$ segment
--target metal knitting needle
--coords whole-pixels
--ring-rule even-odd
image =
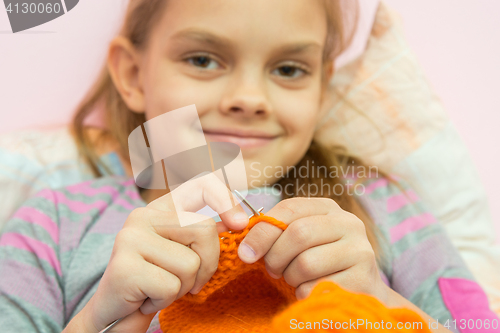
[[[116,320],[104,329],[98,333],[104,333],[109,332],[110,329],[114,327],[117,323],[121,321],[124,318],[121,318]]]
[[[259,216],[261,211],[263,210],[263,207],[262,207],[257,210],[236,190],[234,190],[235,193],[240,200],[250,209],[253,214],[253,216]]]

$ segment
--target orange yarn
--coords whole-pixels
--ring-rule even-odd
[[[414,311],[404,308],[388,308],[376,298],[366,294],[358,294],[347,291],[331,281],[321,281],[314,288],[309,297],[293,304],[283,312],[274,318],[272,325],[273,331],[278,333],[302,331],[311,332],[333,332],[337,331],[354,332],[385,332],[389,331],[413,333],[418,332],[431,332],[426,322]]]
[[[423,321],[418,315],[409,309],[388,309],[374,297],[368,295],[349,293],[331,281],[318,283],[309,297],[301,301],[297,301],[294,288],[287,284],[283,278],[273,279],[268,275],[262,258],[254,264],[246,264],[239,259],[237,252],[238,246],[253,226],[260,222],[266,222],[285,230],[288,226],[282,222],[261,213],[260,216],[252,216],[248,225],[243,231],[224,232],[220,234],[220,257],[217,271],[199,293],[195,295],[189,293],[160,312],[159,319],[161,328],[164,333],[222,332],[226,333],[249,332],[284,332],[293,331],[290,320],[295,319],[299,322],[320,322],[324,319],[349,322],[357,318],[380,322],[381,320],[394,322],[399,321]],[[403,332],[431,332],[427,330],[403,330]],[[328,330],[306,330],[310,332],[330,331]],[[372,332],[372,330],[354,330],[358,332]],[[373,332],[382,330],[374,328]],[[336,331],[335,326],[331,331]]]

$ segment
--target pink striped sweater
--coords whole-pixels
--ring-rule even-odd
[[[95,291],[109,260],[115,237],[131,211],[136,208],[145,206],[132,179],[114,176],[89,181],[57,190],[43,190],[28,200],[9,220],[0,239],[0,326],[2,332],[61,332],[70,320],[83,308]],[[396,291],[454,332],[500,331],[500,319],[490,310],[485,293],[474,280],[458,253],[451,244],[442,227],[413,191],[401,180],[406,195],[384,178],[365,180],[363,194],[355,196],[371,216],[381,232],[380,242],[383,252],[382,260],[378,263],[383,280]],[[266,212],[282,199],[272,192],[259,191],[249,194],[247,199],[257,206],[264,206]],[[147,332],[161,332],[156,316]],[[484,330],[487,320],[492,328]],[[477,328],[481,321],[483,329]]]

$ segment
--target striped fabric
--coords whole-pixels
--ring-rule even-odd
[[[95,178],[91,171],[79,157],[76,145],[67,127],[48,130],[39,130],[19,131],[9,134],[0,135],[0,195],[2,199],[0,203],[0,235],[3,231],[3,226],[12,215],[28,198],[44,188],[59,188],[83,182]],[[102,174],[124,176],[126,173],[116,152],[111,152],[100,156],[100,161],[107,169],[101,168]]]
[[[115,237],[133,208],[145,206],[132,179],[114,176],[89,181],[57,190],[44,189],[30,198],[7,223],[0,241],[0,324],[3,332],[61,332],[67,324],[84,306],[95,292],[110,257]],[[484,292],[476,283],[457,252],[453,247],[441,226],[427,210],[425,206],[404,182],[399,181],[408,197],[385,179],[369,179],[363,183],[365,191],[356,197],[370,214],[381,231],[382,259],[379,264],[383,280],[395,290],[441,323],[454,319],[453,314],[464,315],[463,297],[458,297],[466,290],[473,304],[469,304],[474,319],[499,318],[489,310]],[[249,194],[248,199],[251,203],[264,207],[266,212],[281,199],[272,192],[255,191]],[[161,332],[156,316],[147,332]]]

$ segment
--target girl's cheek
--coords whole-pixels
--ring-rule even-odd
[[[192,99],[190,95],[186,94],[186,90],[182,88],[183,86],[181,81],[173,82],[158,82],[159,83],[150,86],[150,90],[145,91],[146,99],[146,118],[150,119],[170,111],[192,104],[196,104],[197,101]],[[187,101],[192,101],[188,103]]]
[[[205,113],[211,110],[217,110],[222,96],[222,85],[210,81],[196,80],[181,73],[171,73],[161,78],[154,89],[155,91],[154,104],[159,105],[159,111],[155,112],[157,115],[189,105],[195,104],[200,117]]]
[[[278,116],[281,126],[285,129],[287,134],[291,137],[297,137],[301,140],[306,138],[308,136],[314,131],[316,124],[317,115],[317,111],[311,108],[311,105],[303,105],[303,107],[295,105],[294,107],[284,108],[285,111],[281,112]]]

